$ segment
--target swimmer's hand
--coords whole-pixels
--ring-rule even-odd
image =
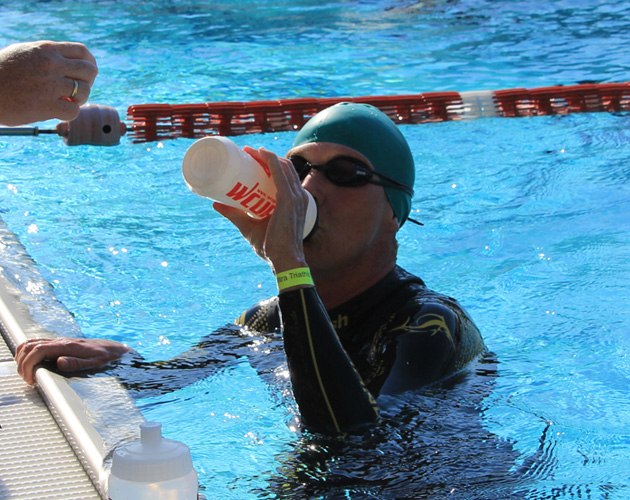
[[[277,190],[276,196],[277,206],[269,218],[261,220],[253,219],[240,210],[217,203],[214,204],[215,210],[232,222],[238,229],[259,256],[270,263],[275,272],[306,266],[303,245],[304,220],[308,203],[308,197],[292,164],[288,159],[279,157],[273,153],[263,148],[256,150],[246,146],[244,150],[258,161],[268,166]]]
[[[35,380],[35,370],[42,361],[53,361],[61,372],[71,372],[101,368],[109,363],[118,359],[126,353],[132,351],[132,349],[120,343],[103,339],[65,338],[29,340],[17,347],[16,360],[18,367],[18,372],[28,384],[33,385]]]

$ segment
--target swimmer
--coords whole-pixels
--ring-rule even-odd
[[[237,227],[256,253],[269,264],[278,282],[279,294],[250,308],[237,319],[238,328],[211,334],[193,350],[167,362],[145,363],[136,355],[125,373],[125,354],[132,350],[121,344],[109,340],[71,339],[31,340],[19,346],[16,357],[19,372],[28,383],[34,383],[36,367],[44,360],[52,361],[60,371],[103,369],[122,357],[116,371],[126,383],[133,383],[131,375],[140,368],[153,374],[143,381],[155,389],[160,388],[158,368],[199,368],[200,377],[214,366],[235,359],[254,345],[255,337],[280,339],[302,425],[307,429],[334,435],[379,422],[378,397],[418,389],[451,376],[486,351],[479,330],[456,300],[428,289],[421,279],[397,266],[397,232],[408,220],[412,202],[415,168],[412,154],[404,137],[390,118],[373,106],[344,102],[321,111],[302,128],[284,159],[264,149],[245,148],[248,153],[269,166],[278,191],[276,209],[269,218],[258,221],[233,208],[216,203],[214,208]],[[317,200],[319,215],[317,228],[305,242],[302,238],[307,199],[306,190]],[[232,347],[227,339],[232,334]]]

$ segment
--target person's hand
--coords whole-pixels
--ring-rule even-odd
[[[273,153],[263,148],[256,150],[245,146],[245,151],[260,162],[268,165],[277,190],[276,197],[276,208],[269,218],[262,220],[255,220],[242,211],[219,203],[214,203],[214,208],[222,215],[231,221],[248,241],[257,254],[270,263],[276,273],[298,267],[306,266],[303,248],[303,238],[304,222],[308,201],[308,197],[292,164],[288,159],[279,157]]]
[[[38,364],[45,360],[56,361],[57,368],[63,372],[69,372],[100,368],[117,359],[132,349],[120,343],[103,339],[65,338],[30,340],[18,346],[15,359],[18,365],[18,372],[28,384],[33,384],[35,371]]]
[[[96,59],[82,43],[69,42],[38,41],[14,44],[0,50],[0,124],[14,126],[52,119],[71,120],[79,114],[79,106],[87,101],[94,81],[98,73]],[[75,88],[75,80],[78,86],[75,95],[71,97]]]

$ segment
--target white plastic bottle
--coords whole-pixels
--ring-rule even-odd
[[[197,474],[193,467],[190,449],[183,443],[163,438],[161,434],[161,423],[153,422],[141,423],[141,436],[140,440],[118,447],[114,452],[108,487],[109,500],[198,500],[198,483]]]
[[[276,207],[276,189],[269,170],[246,153],[228,138],[220,136],[209,136],[198,140],[189,147],[183,161],[183,175],[188,188],[196,194],[245,211],[254,218],[261,219],[270,215]],[[317,208],[314,198],[307,192],[309,199],[303,235],[305,239],[314,228],[317,217]]]

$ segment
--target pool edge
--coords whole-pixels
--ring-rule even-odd
[[[113,450],[113,444],[108,444],[91,422],[85,402],[70,385],[69,380],[44,368],[39,368],[37,372],[37,390],[87,475],[101,497],[106,500],[108,471],[106,460]],[[0,329],[10,351],[14,356],[16,347],[26,340],[34,338],[51,338],[56,336],[34,321],[30,315],[27,306],[21,301],[22,293],[0,272],[0,321],[3,327]],[[98,384],[100,379],[85,379],[85,383]],[[137,409],[131,419],[143,419]]]

